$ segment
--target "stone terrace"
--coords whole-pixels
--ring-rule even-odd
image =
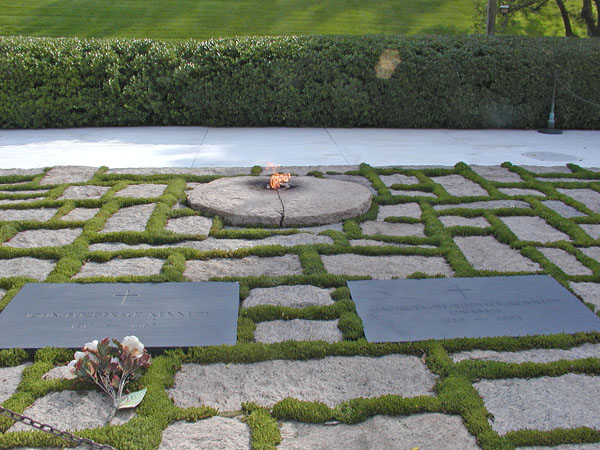
[[[73,390],[65,371],[66,353],[41,351],[36,356],[0,351],[0,403],[34,418],[122,448],[201,449],[285,448],[517,449],[600,449],[600,336],[593,335],[467,340],[384,345],[366,343],[346,285],[347,278],[466,277],[548,273],[594,310],[600,312],[600,171],[561,167],[542,171],[510,165],[488,167],[459,165],[445,168],[316,167],[311,174],[359,183],[374,192],[374,205],[365,216],[328,225],[286,229],[231,226],[220,219],[186,207],[186,192],[216,176],[250,175],[250,169],[135,169],[114,171],[89,167],[57,167],[45,171],[17,170],[0,177],[0,310],[6,306],[26,281],[53,283],[80,282],[175,282],[235,279],[241,286],[237,345],[230,348],[192,349],[185,353],[158,355],[143,383],[150,393],[136,411],[119,412],[107,428],[89,431],[104,425],[111,408],[107,399],[93,390]],[[27,428],[1,419],[0,448],[55,448],[61,442],[44,435],[23,433]]]

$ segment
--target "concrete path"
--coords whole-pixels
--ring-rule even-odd
[[[493,165],[508,161],[514,164],[552,166],[574,163],[586,167],[600,167],[600,131],[567,131],[560,135],[545,135],[533,130],[361,129],[293,128],[218,128],[196,127],[141,127],[137,128],[96,128],[29,130],[0,130],[0,168],[34,168],[60,165],[107,166],[111,168],[144,167],[246,167],[271,163],[282,165],[344,165],[365,162],[375,166],[398,165],[440,165],[451,166],[460,161],[470,164]]]

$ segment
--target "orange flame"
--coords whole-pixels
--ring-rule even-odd
[[[279,189],[283,183],[284,184],[289,183],[291,178],[291,174],[290,173],[284,174],[278,173],[274,173],[276,174],[271,175],[269,183],[270,188],[273,189]]]

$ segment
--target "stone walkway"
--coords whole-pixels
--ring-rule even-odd
[[[161,415],[151,408],[117,414],[110,425],[132,441],[123,448],[249,449],[262,431],[244,411],[248,402],[267,411],[279,427],[280,449],[493,449],[498,448],[600,450],[600,336],[460,341],[381,347],[361,341],[362,329],[354,310],[344,283],[350,277],[381,279],[444,276],[479,276],[548,273],[566,286],[593,310],[600,311],[600,172],[552,168],[486,166],[400,169],[361,177],[356,166],[289,168],[357,182],[377,193],[378,210],[361,219],[299,229],[243,228],[188,208],[184,197],[208,175],[250,175],[250,169],[138,169],[111,171],[88,167],[55,167],[49,170],[0,170],[0,282],[1,310],[26,281],[50,282],[151,281],[202,281],[232,277],[241,283],[239,333],[233,357],[223,348],[214,348],[211,356],[191,352],[149,402],[163,395],[178,414],[168,417],[152,442],[142,440],[129,427]],[[95,391],[71,390],[63,369],[30,357],[14,363],[0,351],[0,401],[40,420],[72,431],[102,427],[110,411],[108,401]],[[24,427],[1,422],[0,448],[48,448],[46,441],[26,436]],[[207,405],[221,414],[199,420],[194,414]],[[357,399],[375,399],[370,406],[357,407]],[[540,431],[531,438],[526,429]]]

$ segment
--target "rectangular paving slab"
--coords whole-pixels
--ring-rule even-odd
[[[102,233],[126,231],[144,231],[147,223],[156,205],[157,204],[153,204],[136,205],[122,208],[110,217],[107,220],[104,227],[101,231]]]
[[[501,243],[491,236],[474,236],[462,237],[456,236],[454,241],[464,255],[468,262],[477,270],[485,270],[501,272],[533,272],[542,270],[541,266],[522,255],[518,250],[512,249],[509,245]]]
[[[569,349],[534,349],[515,352],[503,352],[487,350],[474,350],[455,353],[450,356],[455,363],[465,360],[490,361],[496,361],[508,363],[523,363],[527,362],[540,363],[546,363],[561,360],[574,360],[592,358],[600,358],[600,344],[585,344]]]
[[[262,258],[255,256],[251,256],[239,259],[225,259],[197,260],[190,260],[186,261],[184,276],[191,281],[205,281],[215,277],[224,277],[270,276],[294,275],[302,273],[302,268],[297,255],[286,255],[278,257],[268,257]]]
[[[58,209],[56,208],[36,208],[32,209],[0,209],[0,221],[38,221],[42,222],[50,220],[56,213]]]
[[[448,175],[446,176],[432,177],[432,180],[436,183],[440,184],[451,196],[489,196],[488,192],[478,184],[459,175]]]
[[[518,238],[519,240],[526,241],[534,241],[543,243],[563,240],[570,241],[570,237],[566,234],[550,226],[545,220],[540,217],[520,216],[509,216],[507,217],[500,217],[500,220],[505,223]]]
[[[376,358],[358,356],[348,357],[336,356],[303,361],[283,360],[273,360],[249,364],[184,364],[175,377],[175,383],[169,394],[177,406],[185,408],[205,405],[217,408],[221,411],[240,410],[242,402],[255,402],[267,408],[289,396],[302,401],[319,401],[331,407],[348,400],[361,397],[367,398],[390,394],[408,397],[431,395],[436,378],[416,356],[394,354]]]
[[[543,275],[531,276],[430,279],[347,281],[358,313],[363,322],[366,339],[371,342],[397,342],[436,339],[540,335],[600,331],[600,319],[567,290],[551,277]]]
[[[595,212],[600,212],[600,193],[591,189],[563,189],[559,188],[556,190],[586,205],[589,209]]]
[[[21,348],[30,349],[48,347],[80,348],[87,342],[108,336],[120,339],[125,336],[135,334],[148,347],[160,348],[235,344],[236,340],[239,297],[237,283],[109,283],[87,284],[68,283],[48,284],[26,284],[0,314],[0,348]]]
[[[368,256],[353,254],[339,254],[337,255],[322,255],[321,258],[326,269],[330,274],[343,275],[370,276],[375,279],[390,279],[395,277],[404,278],[416,272],[421,272],[430,275],[438,275],[453,276],[453,271],[443,257],[428,257],[416,255]]]

